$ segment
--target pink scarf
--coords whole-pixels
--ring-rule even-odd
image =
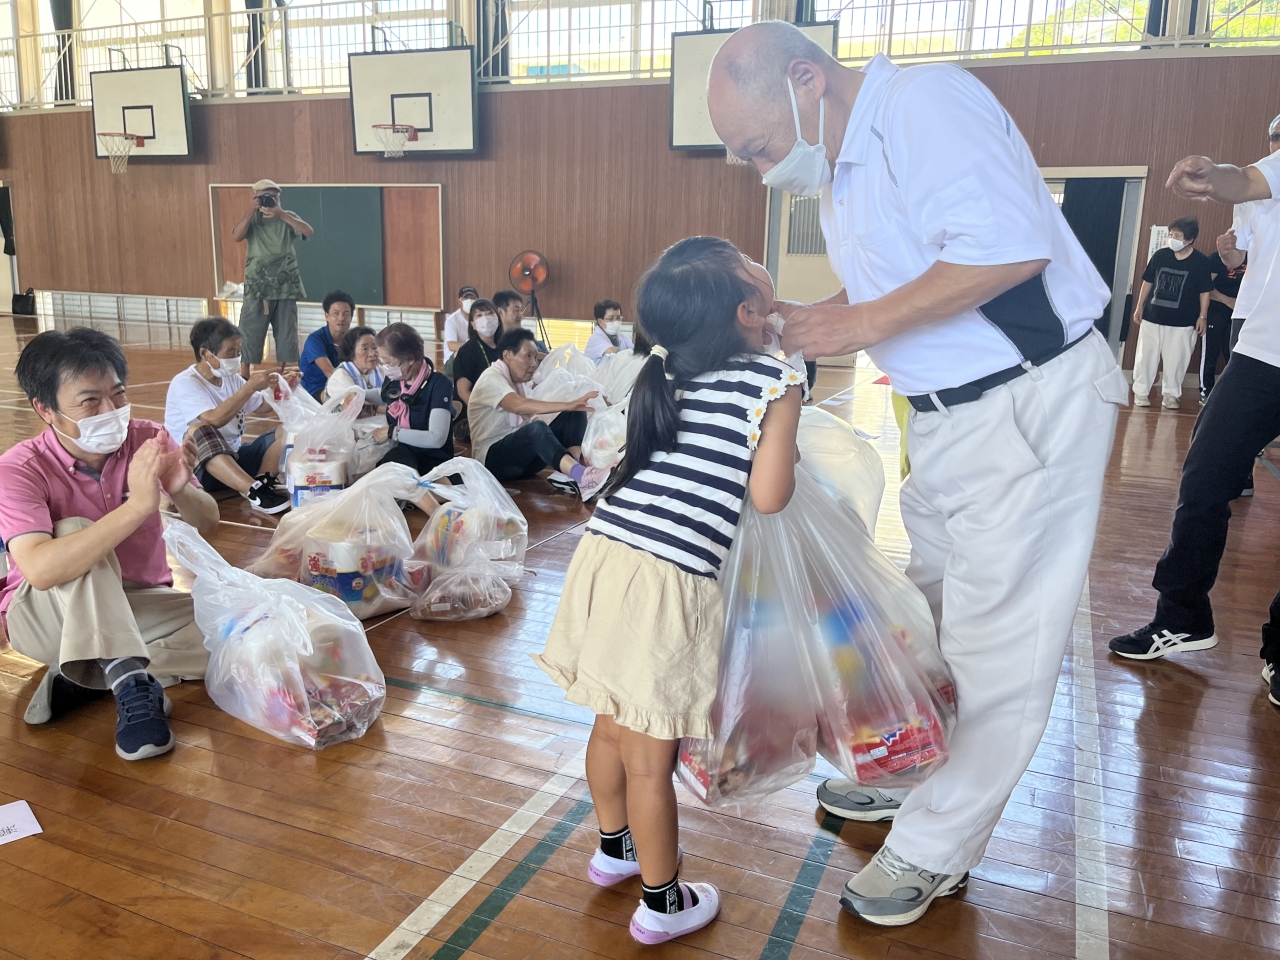
[[[493,367],[497,369],[514,391],[522,397],[526,395],[524,389],[524,384],[518,384],[514,383],[508,365],[500,359],[493,362]],[[508,415],[510,425],[517,428],[523,425],[525,419],[518,414],[509,412]]]
[[[417,375],[411,385],[406,385],[407,381],[401,381],[401,392],[399,397],[388,406],[387,414],[394,418],[398,426],[405,429],[411,429],[410,418],[410,409],[404,398],[408,396],[413,396],[417,392],[432,373],[431,365],[424,359]]]

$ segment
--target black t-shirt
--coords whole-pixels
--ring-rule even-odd
[[[453,414],[454,385],[444,373],[433,371],[415,394],[403,397],[409,409],[409,429],[428,431],[431,412],[435,409],[446,409],[452,420]],[[382,398],[385,405],[401,398],[402,380],[388,380],[383,385]],[[452,431],[450,431],[445,443],[440,449],[449,455],[453,455]],[[398,422],[388,411],[387,420],[389,425],[396,426]]]
[[[1221,258],[1220,254],[1215,251],[1209,258],[1210,272],[1214,275],[1213,288],[1222,295],[1233,298],[1238,296],[1240,286],[1248,266],[1247,257],[1241,265],[1233,270],[1227,267]]]
[[[1160,325],[1187,327],[1195,324],[1200,315],[1200,295],[1213,289],[1209,257],[1195,249],[1187,258],[1179,260],[1171,249],[1163,248],[1154,253],[1141,278],[1152,285],[1151,293],[1142,315],[1144,320]]]
[[[465,378],[470,381],[472,389],[482,373],[494,362],[502,358],[497,348],[491,348],[481,340],[477,338],[469,340],[461,346],[455,357],[453,371],[454,381]]]

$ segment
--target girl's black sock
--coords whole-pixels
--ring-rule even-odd
[[[658,913],[675,914],[698,904],[698,897],[692,889],[678,884],[678,874],[667,883],[657,887],[653,887],[642,883],[643,901],[650,910]],[[686,891],[689,896],[686,903]]]
[[[637,861],[633,839],[628,825],[624,826],[621,830],[611,833],[600,832],[600,849],[606,856],[619,860],[633,862]]]

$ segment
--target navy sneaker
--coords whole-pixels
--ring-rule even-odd
[[[1205,632],[1179,632],[1170,630],[1151,623],[1124,636],[1113,638],[1109,644],[1110,651],[1122,657],[1139,660],[1149,660],[1161,658],[1172,653],[1205,650],[1217,646],[1218,639],[1213,631]]]
[[[118,719],[116,731],[116,753],[125,760],[138,760],[161,755],[171,750],[175,741],[166,718],[172,709],[172,704],[158,681],[146,674],[136,674],[124,680],[116,692]]]
[[[1264,662],[1264,667],[1262,673],[1262,677],[1264,681],[1268,686],[1268,700],[1272,704],[1280,708],[1280,671],[1277,671],[1274,665],[1269,662]]]

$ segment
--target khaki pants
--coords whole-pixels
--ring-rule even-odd
[[[27,722],[39,722],[53,677],[60,673],[76,684],[96,689],[108,688],[99,660],[133,656],[149,663],[148,671],[165,686],[204,676],[209,656],[194,617],[191,595],[169,587],[143,586],[123,581],[118,561],[113,551],[80,578],[42,592],[23,582],[15,592],[6,616],[10,643],[17,652],[48,665],[50,669],[32,701]],[[92,524],[84,518],[67,518],[57,524],[54,537],[66,536]]]
[[[276,361],[284,363],[297,363],[300,358],[300,347],[297,326],[297,302],[293,300],[247,300],[243,302],[239,325],[242,337],[242,361],[252,364],[262,363],[264,356],[264,349],[267,330],[269,325],[274,335]]]

